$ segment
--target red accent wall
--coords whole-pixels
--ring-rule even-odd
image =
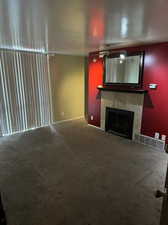
[[[141,130],[143,134],[153,137],[155,132],[159,132],[160,134],[164,134],[168,136],[168,43],[164,43],[160,44],[156,44],[121,49],[129,52],[138,51],[145,51],[144,69],[143,78],[143,88],[148,90],[148,94],[145,95],[144,102],[142,121],[142,125]],[[89,57],[89,61],[88,94],[88,123],[96,126],[100,126],[100,110],[101,106],[100,95],[99,91],[97,90],[97,86],[103,84],[103,60],[98,58],[96,62],[92,62],[96,53],[91,53]],[[148,86],[151,83],[155,83],[159,85],[156,90],[149,89]],[[94,120],[91,120],[91,115],[93,115]],[[168,144],[168,138],[167,141]]]
[[[97,88],[98,85],[103,83],[103,60],[97,58],[96,62],[93,62],[93,58],[95,57],[90,56],[89,59],[89,67],[88,71],[89,75],[88,80],[88,123],[99,127],[100,125],[100,120],[101,98],[100,93]],[[93,120],[91,120],[91,116],[93,116]]]

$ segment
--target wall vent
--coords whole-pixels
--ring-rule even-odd
[[[135,142],[150,146],[162,152],[165,152],[165,148],[166,146],[165,141],[159,140],[161,139],[156,139],[151,137],[140,134],[135,134],[134,142],[135,140]]]

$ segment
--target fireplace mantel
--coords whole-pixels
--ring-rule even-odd
[[[147,90],[141,89],[115,89],[108,87],[97,87],[98,90],[103,91],[119,92],[134,93],[140,94],[144,94],[148,92]]]

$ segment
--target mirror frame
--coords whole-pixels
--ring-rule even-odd
[[[104,86],[123,87],[128,87],[141,88],[143,83],[143,75],[145,52],[143,51],[140,51],[136,52],[131,52],[126,54],[126,58],[128,56],[140,56],[139,73],[139,78],[138,83],[124,83],[106,82],[106,59],[109,58],[120,58],[120,54],[122,53],[118,52],[120,53],[112,53],[107,56],[105,56],[104,61],[104,67],[103,82]]]

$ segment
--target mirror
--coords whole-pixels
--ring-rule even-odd
[[[141,53],[138,54],[130,55],[125,56],[121,58],[121,55],[115,56],[110,56],[106,57],[105,62],[105,78],[104,83],[107,84],[119,84],[136,85],[141,85],[142,70],[143,58],[143,54]]]

